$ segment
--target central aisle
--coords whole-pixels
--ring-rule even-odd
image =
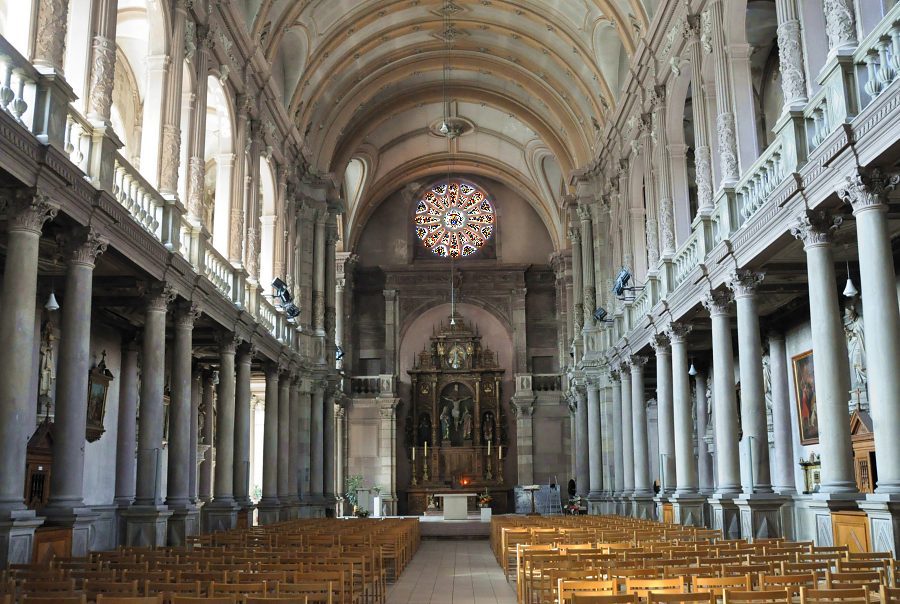
[[[423,541],[417,553],[402,574],[398,582],[388,588],[387,604],[516,604],[514,587],[507,582],[490,549],[489,542],[485,540],[462,540],[458,541]]]

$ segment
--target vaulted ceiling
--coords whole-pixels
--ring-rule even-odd
[[[615,106],[620,83],[639,39],[647,30],[657,0],[249,0],[243,3],[249,30],[264,50],[285,104],[303,135],[317,170],[358,179],[345,182],[349,232],[365,220],[372,207],[405,184],[447,172],[449,164],[461,172],[489,174],[513,186],[538,210],[557,244],[564,240],[565,229],[559,208],[568,172],[592,160],[594,141]],[[450,141],[436,133],[447,107],[460,136]]]

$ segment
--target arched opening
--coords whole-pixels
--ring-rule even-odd
[[[209,208],[204,208],[204,214],[211,217],[204,225],[212,231],[214,248],[227,257],[230,232],[230,210],[232,190],[232,174],[236,157],[233,148],[233,115],[230,100],[219,79],[211,75],[208,78],[205,146],[204,153],[204,160],[207,166],[207,190],[214,192],[212,198],[206,197]]]
[[[32,30],[36,15],[34,10],[35,6],[33,0],[23,0],[21,1],[0,3],[0,36],[4,37],[11,44],[25,57],[31,57],[32,35]]]
[[[276,206],[276,187],[273,173],[270,163],[262,156],[260,162],[260,193],[259,197],[261,201],[261,231],[260,246],[261,250],[260,265],[260,283],[264,291],[270,291],[269,287],[275,276],[283,277],[282,274],[275,275],[275,257],[281,255],[276,252],[276,246],[284,246],[286,241],[275,232],[279,223]],[[278,267],[280,274],[284,267]]]
[[[756,0],[748,3],[747,40],[754,50],[750,58],[758,140],[762,149],[767,147],[775,140],[774,127],[781,114],[783,101],[777,34],[778,23],[775,3],[770,0]]]

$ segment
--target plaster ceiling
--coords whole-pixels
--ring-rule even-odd
[[[248,28],[270,62],[274,79],[319,171],[332,173],[343,182],[347,165],[355,158],[365,162],[355,194],[348,195],[348,218],[344,231],[352,234],[356,216],[366,216],[366,205],[385,197],[371,194],[389,188],[397,189],[425,173],[445,171],[455,157],[463,164],[496,166],[497,178],[534,193],[528,199],[545,219],[554,241],[563,247],[565,227],[560,207],[566,174],[592,160],[595,137],[616,105],[620,81],[640,37],[647,29],[657,0],[249,0],[243,4]],[[464,126],[464,135],[450,142],[433,134],[443,115],[445,97],[451,114]]]

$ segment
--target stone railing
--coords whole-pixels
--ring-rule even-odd
[[[381,392],[379,376],[352,376],[349,380],[349,394],[360,396],[372,396],[377,395]]]
[[[41,76],[28,61],[4,38],[0,37],[0,109],[11,116],[20,124],[31,132],[36,133],[35,115],[36,84]]]
[[[559,374],[532,374],[532,390],[536,392],[560,392],[563,390],[562,385],[562,376]]]
[[[256,315],[259,322],[265,329],[277,339],[279,339],[278,327],[279,325],[279,313],[271,303],[262,296],[259,296]]]
[[[651,287],[645,286],[638,294],[631,304],[630,309],[631,318],[629,323],[633,326],[638,326],[652,309],[653,302],[651,294]]]
[[[811,152],[822,143],[832,130],[833,121],[830,114],[827,95],[828,89],[823,87],[810,99],[808,104],[804,111],[804,115],[807,125],[807,140],[808,148]]]
[[[163,210],[165,206],[165,200],[117,151],[115,155],[114,168],[113,195],[118,201],[132,216],[140,225],[162,242],[162,234],[160,230]]]
[[[694,230],[691,235],[684,243],[677,252],[673,261],[674,269],[674,287],[676,288],[682,284],[687,278],[690,273],[699,265],[702,259],[702,251],[700,243],[700,230]]]
[[[900,2],[891,9],[874,29],[860,42],[854,55],[854,63],[865,67],[859,75],[860,85],[860,109],[862,109],[878,96],[900,76]]]
[[[230,264],[215,248],[210,245],[205,248],[204,253],[204,260],[203,273],[210,281],[224,296],[230,300],[234,301],[234,287],[233,270]]]
[[[783,142],[777,138],[752,165],[738,182],[735,188],[738,201],[738,218],[741,225],[751,218],[764,204],[770,194],[784,180],[785,176],[783,157]]]
[[[93,151],[93,129],[89,122],[73,107],[69,106],[67,113],[66,128],[64,142],[64,149],[70,160],[74,164],[87,175],[89,168],[89,161]]]

